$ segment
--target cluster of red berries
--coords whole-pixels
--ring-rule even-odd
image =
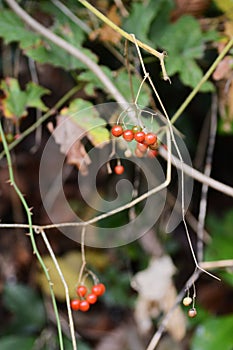
[[[118,137],[122,136],[123,137],[125,141],[129,142],[133,140],[137,141],[137,145],[135,151],[135,155],[140,158],[144,156],[147,153],[148,156],[152,158],[157,156],[158,152],[158,148],[157,135],[151,132],[145,133],[140,126],[133,126],[132,129],[126,129],[124,130],[122,126],[119,124],[117,124],[112,127],[111,132],[114,137]]]
[[[105,292],[106,289],[103,283],[100,283],[93,285],[91,292],[92,293],[87,294],[88,291],[86,286],[85,285],[81,285],[76,288],[76,292],[78,296],[79,297],[72,300],[71,301],[71,309],[75,311],[79,310],[85,312],[89,310],[91,305],[96,303],[99,296],[102,296]]]
[[[197,308],[193,307],[189,309],[188,314],[189,317],[192,318],[196,317],[197,313],[196,309]],[[188,296],[184,298],[183,301],[183,305],[186,306],[192,305],[191,304],[193,301],[194,300],[190,297]]]

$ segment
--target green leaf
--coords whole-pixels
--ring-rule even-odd
[[[1,82],[0,87],[4,93],[4,98],[0,102],[1,107],[4,115],[7,118],[13,119],[15,121],[23,117],[27,116],[28,112],[27,111],[27,107],[34,107],[39,109],[43,111],[47,111],[47,108],[41,100],[41,96],[49,92],[50,91],[32,82],[28,83],[25,91],[21,90],[18,80],[13,78],[7,78]]]
[[[56,66],[60,66],[67,70],[79,69],[86,68],[85,64],[81,62],[72,55],[68,53],[53,43],[44,39],[42,40],[35,46],[26,48],[24,52],[35,60],[41,63],[50,63]],[[54,33],[75,47],[79,49],[95,62],[97,62],[97,57],[89,50],[81,46],[85,38],[83,30],[72,21],[62,12],[58,10],[56,6],[46,3],[43,7],[48,13],[54,17],[54,21],[52,29]]]
[[[1,102],[3,113],[6,118],[14,119],[18,119],[27,115],[26,109],[27,97],[26,92],[25,92],[21,90],[17,79],[11,78],[6,78],[6,79],[2,81],[0,87],[3,91],[5,96],[2,100]]]
[[[188,85],[194,87],[198,84],[201,79],[203,75],[202,71],[195,61],[193,60],[188,60],[186,61],[182,61],[183,65],[181,70],[180,71],[180,78],[184,85]],[[202,85],[200,91],[204,92],[213,91],[214,91],[214,87],[212,83],[208,81]]]
[[[159,44],[172,56],[177,55],[184,55],[185,58],[201,58],[203,54],[204,48],[201,29],[198,21],[191,16],[182,16],[179,20],[172,24],[166,27],[163,34],[158,39]]]
[[[157,7],[156,11],[156,15],[153,20],[150,27],[149,33],[149,37],[152,43],[157,47],[159,46],[159,40],[158,40],[163,34],[166,29],[166,27],[170,25],[170,15],[171,11],[174,7],[174,1],[172,0],[157,0],[156,3],[156,7]]]
[[[152,0],[148,2],[135,3],[132,4],[129,17],[123,22],[123,29],[127,31],[129,33],[133,33],[137,39],[138,39],[148,44],[150,43],[150,39],[149,41],[148,36],[150,25],[153,19],[157,14],[163,1],[159,0],[155,1]]]
[[[88,133],[87,137],[88,136],[94,146],[103,145],[104,143],[109,141],[109,132],[106,128],[106,121],[98,116],[98,112],[91,103],[82,99],[75,99],[70,103],[69,107],[62,110],[60,114],[70,116],[72,121],[73,121],[82,129]]]
[[[6,43],[19,42],[19,46],[23,49],[24,54],[41,63],[49,63],[55,66],[62,67],[67,70],[86,68],[86,65],[67,52],[48,40],[47,40],[27,29],[21,19],[11,11],[7,10],[0,11],[0,37],[2,37]],[[62,12],[60,15],[54,18],[53,28],[53,32],[74,46],[79,49],[94,61],[97,62],[97,57],[89,50],[81,47],[84,37],[83,30],[65,16]],[[57,9],[54,6],[54,11]]]
[[[44,325],[46,321],[46,317],[45,312],[42,301],[39,298],[35,291],[25,285],[7,284],[4,286],[3,297],[3,302],[6,308],[10,310],[13,313],[14,317],[12,324],[12,328],[16,331],[31,331],[40,330]]]
[[[42,96],[49,93],[49,90],[46,89],[38,85],[33,82],[29,82],[26,87],[27,99],[27,105],[28,107],[37,108],[41,110],[42,111],[47,111],[48,109],[48,108],[43,102],[41,99]]]
[[[233,331],[233,315],[229,315],[231,316],[226,316],[215,318],[208,319],[199,326],[197,328],[194,336],[192,340],[192,345],[191,350],[211,350],[215,349],[228,350],[232,350],[233,346],[232,329]]]
[[[26,29],[24,24],[22,20],[13,12],[9,10],[1,10],[0,15],[0,37],[4,38],[5,43],[8,44],[12,42],[16,42],[20,41],[21,43],[21,47],[26,47],[34,44],[38,36],[30,30]]]
[[[24,53],[36,61],[42,63],[49,63],[55,66],[64,68],[66,70],[82,69],[86,67],[85,63],[83,63],[76,58],[75,57],[53,43],[45,40],[41,40],[37,42],[37,44],[32,47],[28,47],[24,49]],[[65,38],[65,39],[79,49],[95,62],[97,61],[97,57],[90,50],[82,48],[75,40],[75,39],[72,35]]]
[[[129,78],[128,73],[125,69],[121,69],[116,72],[112,72],[109,68],[105,66],[100,66],[103,71],[109,78],[118,89],[128,102],[133,102],[133,98],[132,93],[130,87],[130,82]],[[95,75],[90,71],[86,71],[78,75],[78,80],[86,82],[85,91],[87,94],[93,96],[95,93],[95,89],[99,88],[104,90],[108,93],[105,86],[101,82],[96,75]],[[150,99],[150,91],[147,85],[145,83],[141,90],[140,95],[138,100],[138,104],[145,106],[149,105]],[[135,75],[132,76],[132,81],[134,96],[135,98],[137,93],[140,86],[141,79],[140,79]]]
[[[121,93],[126,99],[129,102],[133,102],[133,98],[132,93],[130,87],[129,77],[127,71],[122,69],[115,73],[115,78],[113,81]],[[138,103],[142,106],[148,106],[150,102],[150,90],[147,85],[148,84],[144,83],[139,96]],[[141,78],[138,78],[136,74],[132,75],[132,84],[134,96],[134,99],[136,96],[141,82]]]
[[[77,76],[78,81],[81,81],[86,83],[84,90],[90,96],[94,96],[95,94],[95,89],[100,89],[105,90],[106,88],[103,84],[95,74],[89,70],[81,73]],[[112,73],[110,69],[108,67],[104,66],[100,66],[101,70],[111,79],[112,75]]]
[[[33,346],[33,345],[35,342],[35,338],[31,337],[12,335],[8,336],[5,336],[0,339],[0,349],[3,350],[21,349],[26,350],[32,350]]]
[[[159,35],[155,32],[155,42],[168,52],[168,57],[166,61],[167,74],[171,76],[178,73],[181,81],[186,85],[194,88],[203,76],[201,68],[197,65],[196,60],[203,57],[205,50],[205,41],[216,39],[217,37],[215,31],[210,31],[206,33],[202,33],[199,22],[191,16],[183,16],[173,24],[168,24],[164,27],[164,31]],[[214,87],[209,81],[202,86],[201,91],[213,91]]]

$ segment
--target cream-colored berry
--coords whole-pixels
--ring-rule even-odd
[[[183,305],[185,306],[189,306],[192,302],[192,298],[190,297],[185,297],[183,300]]]

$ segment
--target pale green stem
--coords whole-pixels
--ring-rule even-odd
[[[160,60],[161,70],[162,68],[163,79],[166,80],[170,81],[170,80],[167,74],[164,62],[164,58],[166,57],[166,53],[164,52],[160,52],[152,48],[148,45],[144,43],[137,39],[134,40],[131,35],[118,26],[110,20],[103,14],[90,4],[88,1],[84,0],[77,0],[84,6],[89,10],[102,21],[109,26],[123,37],[132,42],[133,44],[136,41],[139,47],[143,48],[145,50],[156,57]]]
[[[26,212],[28,224],[29,234],[33,250],[33,252],[36,256],[44,272],[49,284],[50,292],[52,300],[54,311],[57,323],[58,332],[60,348],[62,350],[64,350],[62,333],[60,321],[54,292],[52,286],[52,282],[50,276],[41,256],[37,248],[36,242],[34,236],[32,220],[32,214],[30,209],[22,193],[15,182],[13,170],[11,157],[8,146],[2,126],[0,121],[0,134],[2,141],[3,146],[6,156],[8,166],[9,176],[9,182],[16,192]]]
[[[225,46],[223,50],[219,55],[205,74],[197,85],[192,91],[179,108],[171,119],[171,123],[174,124],[176,121],[184,111],[191,101],[199,91],[201,87],[209,78],[216,68],[217,66],[227,53],[229,51],[233,44],[233,39],[232,37],[226,46]]]

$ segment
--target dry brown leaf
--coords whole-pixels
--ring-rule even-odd
[[[213,79],[217,81],[223,79],[228,79],[230,75],[232,72],[232,68],[233,60],[232,56],[226,56],[218,65],[216,69],[213,74]]]
[[[173,10],[172,15],[172,20],[175,20],[185,14],[189,14],[196,17],[200,17],[206,10],[209,6],[211,1],[209,0],[175,0],[176,6],[175,10]]]
[[[91,161],[83,145],[80,140],[78,140],[74,142],[70,148],[67,154],[67,163],[71,165],[75,165],[83,175],[87,175],[88,173],[88,167],[87,167],[91,162]]]
[[[218,65],[213,75],[213,79],[218,83],[216,83],[218,90],[218,107],[221,120],[221,128],[224,132],[228,133],[232,131],[233,115],[233,101],[232,97],[233,91],[233,56],[227,55]],[[225,23],[225,28],[224,33],[231,38],[233,34],[233,22],[229,21]],[[217,47],[220,54],[224,48],[226,43],[220,42]]]
[[[165,255],[160,258],[152,260],[149,265],[147,269],[139,272],[135,275],[132,281],[132,286],[139,292],[141,296],[148,300],[152,301],[156,301],[160,303],[169,286],[171,282],[171,279],[176,270],[174,265],[170,257]]]
[[[105,42],[109,42],[115,44],[117,44],[121,39],[121,34],[112,29],[109,25],[105,24],[102,27],[95,30],[90,34],[90,40],[94,40],[98,37],[99,40]],[[120,26],[121,22],[121,19],[117,11],[117,8],[114,4],[110,9],[106,16],[107,16],[109,20],[110,20],[118,26]]]
[[[229,21],[225,21],[224,26],[224,31],[225,35],[227,35],[230,39],[233,35],[233,23],[230,19]]]
[[[225,132],[231,132],[232,125],[233,119],[233,98],[232,100],[233,92],[233,77],[232,75],[232,79],[229,85],[227,87],[227,83],[226,80],[224,80],[218,84],[218,90],[219,106],[219,110],[220,116],[222,120],[222,127]]]
[[[57,122],[55,130],[50,122],[48,125],[48,129],[52,134],[54,138],[56,143],[60,145],[60,149],[61,153],[65,154],[67,158],[67,163],[74,165],[79,169],[83,176],[88,173],[88,166],[91,162],[90,158],[86,152],[85,148],[81,142],[80,139],[85,135],[84,130],[80,128],[78,124],[74,122],[69,118],[60,115],[56,118]],[[62,122],[63,124],[61,128]]]
[[[186,324],[183,312],[182,312],[181,308],[177,307],[173,312],[172,316],[168,321],[167,326],[167,330],[176,341],[180,341],[185,335]],[[172,282],[166,293],[161,303],[161,308],[165,314],[166,313],[170,311],[169,310],[175,305],[177,295],[176,290]]]
[[[161,311],[165,313],[174,305],[176,297],[176,291],[172,279],[172,277],[176,270],[170,257],[165,255],[160,258],[152,260],[147,269],[144,270],[136,274],[132,280],[132,287],[137,290],[139,294],[135,310],[135,317],[140,333],[146,335],[150,330],[152,326],[152,320],[150,319],[157,317]],[[182,339],[185,333],[185,318],[180,308],[178,307],[172,316],[172,322],[168,322],[167,330],[174,339],[178,340]],[[175,323],[177,327],[173,327]]]

